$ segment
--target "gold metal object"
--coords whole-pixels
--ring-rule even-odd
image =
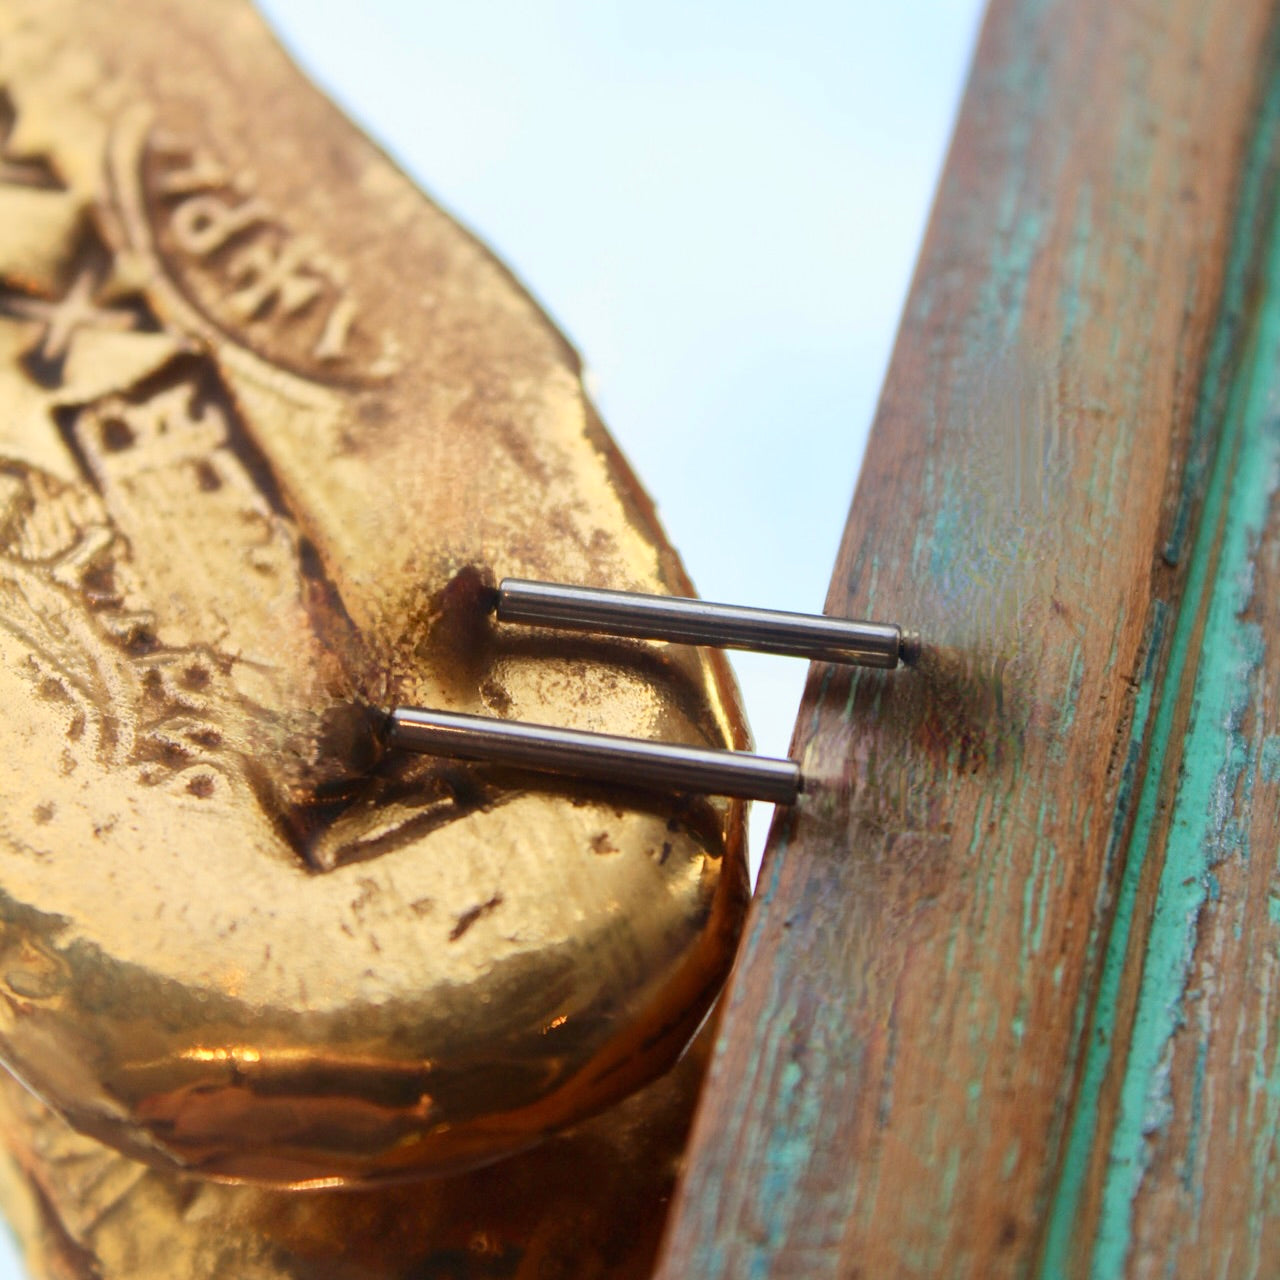
[[[584,399],[573,352],[507,274],[304,84],[241,0],[132,0],[127,13],[92,0],[2,0],[0,18],[0,689],[0,1059],[78,1132],[159,1169],[280,1186],[345,1185],[477,1167],[610,1105],[667,1069],[703,1017],[728,968],[747,897],[741,805],[626,795],[578,784],[539,790],[492,769],[379,751],[372,708],[405,702],[704,746],[743,748],[747,738],[727,667],[719,654],[656,642],[504,632],[480,604],[501,576],[588,580],[624,589],[685,594],[689,585],[644,496]],[[105,1192],[85,1191],[84,1213],[106,1212]]]
[[[67,1280],[417,1280],[645,1280],[651,1276],[667,1203],[674,1190],[681,1150],[711,1042],[705,1032],[673,1070],[610,1110],[526,1152],[466,1174],[374,1188],[289,1191],[192,1178],[140,1164],[74,1131],[32,1096],[0,1072],[0,1123],[8,1153],[0,1150],[0,1197],[25,1247],[32,1275]]]

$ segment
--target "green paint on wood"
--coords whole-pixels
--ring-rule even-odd
[[[1208,895],[1207,878],[1230,799],[1247,760],[1237,736],[1258,648],[1237,616],[1246,604],[1231,568],[1248,556],[1245,519],[1258,520],[1257,498],[1263,497],[1261,516],[1265,520],[1267,496],[1248,463],[1259,459],[1242,458],[1234,486],[1228,485],[1235,448],[1221,448],[1192,565],[1187,601],[1175,640],[1175,670],[1182,671],[1198,656],[1187,652],[1194,623],[1194,602],[1210,585],[1206,580],[1213,566],[1213,540],[1221,518],[1226,520],[1221,567],[1215,576],[1192,712],[1183,757],[1183,770],[1144,960],[1142,985],[1125,1069],[1095,1245],[1093,1275],[1100,1277],[1122,1276],[1129,1247],[1133,1201],[1146,1168],[1147,1137],[1170,1120],[1165,1056],[1171,1039],[1184,1020],[1183,996],[1194,947],[1196,919]],[[1144,792],[1134,846],[1143,849],[1151,838],[1162,780],[1152,773]],[[1233,404],[1230,444],[1235,445],[1245,415]],[[1280,311],[1277,307],[1273,340],[1280,344]],[[1255,440],[1241,444],[1242,452],[1252,454]]]
[[[1264,106],[1242,192],[1235,246],[1224,291],[1223,313],[1210,356],[1174,534],[1164,555],[1176,563],[1207,458],[1214,461],[1165,677],[1158,692],[1153,677],[1164,619],[1158,605],[1135,710],[1128,760],[1117,803],[1113,842],[1127,821],[1128,797],[1153,706],[1156,711],[1148,762],[1106,950],[1082,1077],[1056,1194],[1050,1206],[1040,1276],[1064,1276],[1078,1249],[1080,1199],[1094,1156],[1102,1085],[1112,1068],[1118,1006],[1142,871],[1156,825],[1178,689],[1191,670],[1196,672],[1192,722],[1188,728],[1181,778],[1145,957],[1139,1003],[1124,1068],[1119,1113],[1111,1140],[1090,1273],[1097,1280],[1123,1276],[1130,1245],[1133,1203],[1146,1167],[1147,1138],[1168,1122],[1166,1052],[1185,1015],[1181,1001],[1199,912],[1213,891],[1212,865],[1221,857],[1243,852],[1231,816],[1234,787],[1258,762],[1240,736],[1244,704],[1262,652],[1257,628],[1239,618],[1252,586],[1248,559],[1280,481],[1280,439],[1272,406],[1280,388],[1280,225],[1272,227],[1265,243],[1259,233],[1273,169],[1272,150],[1280,130],[1280,81],[1276,81]],[[1269,251],[1262,309],[1242,363],[1239,358],[1249,279],[1261,244]],[[1202,645],[1205,661],[1191,649],[1200,603],[1212,591]]]
[[[1050,1212],[1042,1274],[1047,1277],[1063,1276],[1075,1234],[1078,1206],[1085,1179],[1096,1118],[1097,1101],[1108,1065],[1124,957],[1141,868],[1141,856],[1129,857],[1115,906],[1115,919],[1093,1012],[1092,1039],[1087,1047],[1079,1101],[1067,1143],[1067,1151],[1055,1201]],[[1107,856],[1108,865],[1113,861],[1131,811],[1133,792],[1155,695],[1155,672],[1166,629],[1167,610],[1159,606],[1154,610],[1145,646],[1146,659],[1136,699],[1129,750],[1120,784]],[[1147,771],[1158,776],[1163,764],[1163,743],[1158,726]],[[1088,1016],[1083,1001],[1077,1009],[1073,1038],[1077,1043]]]
[[[1268,736],[1263,743],[1260,755],[1260,775],[1263,781],[1270,784],[1280,782],[1280,735],[1273,734]]]
[[[1070,257],[1070,271],[1062,292],[1062,317],[1064,341],[1069,342],[1078,334],[1083,319],[1087,319],[1090,311],[1086,292],[1090,269],[1090,249],[1093,228],[1092,205],[1092,189],[1084,184],[1078,194]]]

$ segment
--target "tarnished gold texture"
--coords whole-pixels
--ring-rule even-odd
[[[646,1280],[652,1266],[711,1038],[703,1033],[674,1070],[609,1111],[520,1155],[466,1174],[388,1187],[300,1192],[212,1182],[144,1166],[74,1131],[13,1081],[0,1075],[0,1122],[9,1150],[0,1154],[0,1191],[33,1276],[55,1280],[441,1280]]]
[[[0,752],[0,1058],[74,1128],[155,1165],[280,1185],[357,1182],[470,1167],[519,1149],[623,1096],[669,1066],[704,1014],[729,964],[746,894],[740,806],[566,786],[556,791],[515,775],[378,751],[368,708],[411,703],[680,742],[742,748],[746,736],[723,659],[681,646],[508,631],[484,615],[485,588],[506,575],[684,594],[689,586],[644,496],[586,403],[573,353],[511,277],[305,85],[242,0],[0,0]]]

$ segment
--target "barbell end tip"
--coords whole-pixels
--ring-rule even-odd
[[[899,645],[899,659],[901,664],[909,667],[917,665],[920,659],[922,651],[922,641],[920,633],[913,629],[902,629]]]

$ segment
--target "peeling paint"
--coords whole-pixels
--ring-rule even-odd
[[[1104,965],[1082,1082],[1039,1274],[1063,1276],[1076,1249],[1080,1199],[1099,1135],[1099,1103],[1104,1077],[1121,1066],[1119,1108],[1110,1138],[1089,1274],[1099,1280],[1124,1276],[1131,1248],[1134,1204],[1148,1168],[1150,1143],[1173,1119],[1169,1069],[1175,1036],[1194,1015],[1186,1000],[1200,914],[1219,891],[1212,868],[1226,858],[1248,858],[1247,838],[1237,813],[1247,811],[1253,777],[1275,767],[1245,732],[1251,705],[1258,699],[1264,652],[1260,629],[1246,617],[1253,589],[1252,558],[1280,484],[1280,226],[1271,233],[1264,299],[1249,348],[1232,384],[1157,711],[1148,764]],[[1153,845],[1168,784],[1166,764],[1178,690],[1194,671],[1195,682],[1173,808],[1142,965],[1138,1002],[1123,1064],[1111,1063],[1122,1032],[1115,1022],[1145,859],[1162,855]],[[1204,1085],[1202,1058],[1198,1058],[1189,1149],[1184,1155],[1184,1177],[1190,1178],[1203,1119],[1198,1108]],[[1217,378],[1240,336],[1238,319],[1231,316],[1219,334]],[[1132,740],[1139,743],[1153,695],[1148,673],[1140,693]],[[1208,437],[1221,389],[1207,378],[1202,429]],[[1264,156],[1277,121],[1275,101],[1260,133]],[[1244,206],[1247,220],[1262,195],[1257,172]],[[1264,1066],[1257,1087],[1270,1101],[1276,1085]],[[1176,531],[1165,558],[1178,559],[1183,531]],[[1193,644],[1204,600],[1204,627],[1198,652]],[[1261,1154],[1252,1179],[1266,1177],[1266,1158]],[[1243,289],[1243,266],[1237,264],[1237,290]],[[1274,1119],[1262,1131],[1275,1135]]]

